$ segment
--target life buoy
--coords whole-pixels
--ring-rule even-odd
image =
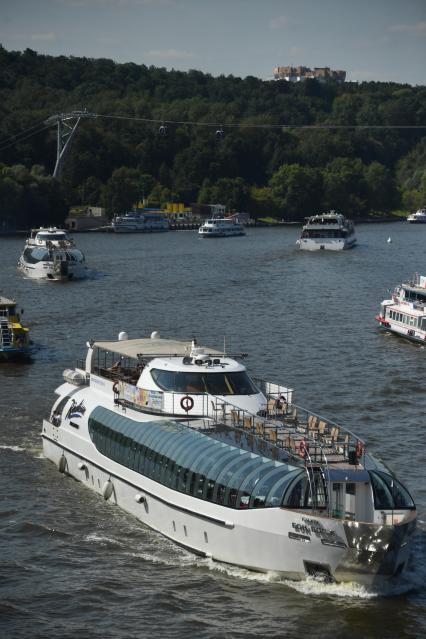
[[[187,395],[183,397],[182,397],[180,401],[181,406],[184,411],[188,412],[192,409],[194,405],[194,401],[193,398],[188,395]]]
[[[362,457],[363,453],[363,447],[362,443],[358,440],[356,446],[356,451],[355,449],[356,456],[358,459]]]
[[[117,381],[115,381],[112,388],[114,394],[118,395],[119,393],[119,382]]]
[[[303,439],[300,441],[299,448],[299,455],[301,458],[305,458],[308,452],[309,447],[305,439]]]

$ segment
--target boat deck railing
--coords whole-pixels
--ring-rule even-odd
[[[242,431],[272,446],[272,456],[277,457],[278,450],[285,451],[290,458],[302,460],[309,464],[315,464],[326,465],[340,463],[357,464],[365,452],[365,443],[350,431],[323,417],[293,403],[278,402],[276,398],[269,398],[266,409],[261,411],[256,415],[215,397],[210,396],[210,402],[206,403],[205,415],[216,423],[223,424],[232,429]]]
[[[194,418],[205,418],[209,419],[202,428],[194,423],[194,427],[209,429],[224,426],[235,432],[238,440],[242,432],[248,437],[248,447],[262,449],[266,444],[273,458],[278,459],[284,457],[314,465],[326,465],[339,463],[358,464],[365,451],[365,443],[349,430],[342,427],[336,423],[296,404],[292,401],[293,391],[285,387],[258,379],[253,379],[266,398],[266,405],[255,414],[219,397],[205,393],[192,394],[184,392],[156,391],[157,399],[151,406],[135,398],[138,393],[151,393],[136,387],[137,378],[120,371],[102,370],[101,375],[120,383],[115,394],[116,404],[154,415],[163,415],[174,419],[190,418],[189,425]],[[187,410],[183,408],[187,400],[192,407]]]

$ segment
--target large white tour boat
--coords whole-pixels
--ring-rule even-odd
[[[407,221],[410,223],[418,223],[416,224],[422,223],[426,223],[426,208],[423,208],[419,209],[415,212],[411,214],[407,217]]]
[[[54,227],[45,228],[41,227],[37,229],[32,229],[18,263],[18,267],[26,276],[36,279],[45,279],[59,281],[64,281],[74,279],[84,279],[87,275],[87,268],[84,254],[76,247],[74,242],[65,230]]]
[[[231,216],[227,217],[214,217],[206,220],[200,227],[198,232],[200,237],[205,238],[232,237],[235,236],[242,236],[246,234],[245,228],[238,220],[237,216]]]
[[[200,555],[218,561],[299,580],[311,575],[326,579],[371,585],[399,576],[407,566],[416,519],[416,507],[407,490],[385,466],[366,451],[364,443],[349,431],[295,404],[291,388],[250,378],[239,358],[189,342],[161,339],[157,332],[147,339],[130,339],[122,332],[118,341],[89,341],[85,363],[64,371],[64,383],[58,387],[50,416],[43,421],[42,434],[44,455],[66,473],[180,545]]]
[[[331,210],[330,212],[309,217],[303,227],[301,236],[297,243],[301,249],[312,251],[325,249],[326,250],[341,250],[351,248],[356,244],[356,237],[353,222],[342,215]]]
[[[157,211],[146,209],[140,210],[134,209],[124,214],[115,216],[112,221],[112,227],[115,232],[122,233],[160,232],[169,230],[169,224],[165,216]]]
[[[412,279],[396,287],[390,299],[385,299],[381,304],[380,312],[375,318],[384,329],[416,342],[426,344],[426,276],[415,274]]]
[[[20,315],[17,310],[15,301],[0,295],[0,361],[10,360],[11,361],[20,360],[29,358],[30,354],[29,347],[30,349],[29,329],[24,327],[21,323]]]

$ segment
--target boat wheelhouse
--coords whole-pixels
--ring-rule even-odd
[[[69,474],[175,542],[200,555],[253,570],[270,571],[296,580],[313,574],[331,580],[371,584],[400,575],[407,565],[416,518],[415,505],[407,490],[385,466],[366,451],[365,443],[350,431],[295,404],[291,388],[250,377],[240,358],[190,342],[162,339],[154,332],[150,338],[129,340],[123,333],[118,341],[89,342],[85,363],[64,371],[64,383],[55,391],[58,396],[42,429],[44,455],[64,473]]]
[[[32,229],[18,263],[18,268],[28,277],[35,279],[43,279],[59,281],[67,281],[73,279],[84,279],[87,275],[87,270],[84,254],[76,247],[74,242],[65,230],[54,227],[45,228],[41,227],[37,229]]]
[[[227,217],[214,217],[205,221],[200,227],[198,232],[200,237],[207,238],[242,236],[246,234],[245,228],[238,220],[237,216],[231,216]]]
[[[403,283],[395,288],[391,299],[385,299],[381,304],[380,312],[375,318],[383,329],[389,331],[416,342],[426,344],[426,276],[415,274],[412,279]]]
[[[20,315],[17,311],[15,301],[0,295],[0,361],[11,360],[19,360],[29,358],[29,348],[30,344],[29,335],[29,329],[24,327],[21,323]]]
[[[419,223],[424,224],[426,223],[426,208],[420,208],[415,212],[411,214],[407,217],[407,221],[410,223],[414,223],[419,224]]]
[[[163,213],[155,210],[147,209],[134,209],[124,214],[115,216],[112,221],[112,227],[114,231],[118,233],[153,232],[169,231],[169,224]]]
[[[301,249],[313,251],[318,250],[341,250],[351,248],[356,244],[356,237],[353,222],[342,215],[331,210],[330,212],[309,217],[303,227],[301,236],[297,243]]]

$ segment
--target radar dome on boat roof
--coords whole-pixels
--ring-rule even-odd
[[[160,337],[160,333],[157,331],[153,331],[151,334],[151,339],[159,339]]]
[[[124,341],[128,340],[128,336],[127,332],[123,331],[121,331],[118,336],[118,340],[120,341]]]

